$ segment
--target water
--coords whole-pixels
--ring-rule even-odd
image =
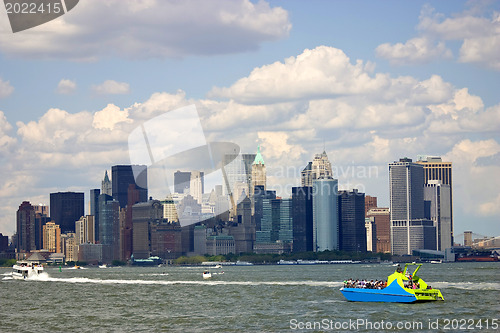
[[[148,332],[171,331],[194,332],[202,331],[225,332],[247,332],[306,331],[310,327],[319,331],[439,331],[430,328],[437,328],[441,331],[493,332],[494,318],[500,326],[500,263],[445,263],[436,265],[424,264],[419,275],[433,287],[441,289],[446,301],[412,304],[347,302],[338,290],[345,278],[385,279],[395,268],[389,265],[355,265],[236,266],[210,270],[215,274],[212,280],[202,280],[202,267],[138,267],[71,269],[46,268],[47,274],[29,281],[12,280],[9,269],[0,269],[0,332]],[[388,330],[388,323],[394,326]],[[399,329],[395,326],[406,325]]]

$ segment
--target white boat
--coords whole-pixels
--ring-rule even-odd
[[[208,279],[212,278],[212,274],[208,271],[204,271],[202,277],[203,275],[203,279]]]
[[[24,280],[35,276],[39,276],[44,271],[42,264],[36,261],[19,261],[13,265],[13,271],[12,275],[13,279]]]
[[[101,264],[103,265],[99,265],[99,268],[107,268],[107,265],[105,264]]]
[[[253,266],[253,263],[245,261],[239,261],[239,260],[234,264],[237,266]]]
[[[442,262],[441,258],[440,260],[431,260],[430,263],[433,264],[441,264]]]

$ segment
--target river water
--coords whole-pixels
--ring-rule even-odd
[[[500,332],[500,263],[444,263],[440,264],[424,264],[418,275],[434,288],[440,289],[446,301],[412,304],[347,302],[339,291],[343,280],[350,278],[385,279],[396,269],[390,265],[366,264],[233,266],[210,270],[214,273],[212,280],[202,280],[203,267],[131,267],[74,269],[49,267],[41,278],[25,281],[13,280],[7,267],[0,269],[0,332],[167,332],[171,331],[192,332],[206,331],[221,332],[331,331],[353,331],[372,332],[376,331],[479,332]]]

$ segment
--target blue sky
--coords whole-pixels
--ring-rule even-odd
[[[295,1],[187,1],[176,3],[161,1],[81,1],[71,12],[49,23],[15,34],[11,32],[6,13],[0,8],[0,192],[4,206],[0,213],[0,232],[11,235],[15,230],[15,211],[23,200],[48,204],[49,192],[70,190],[85,191],[99,187],[104,171],[115,164],[128,163],[127,136],[137,125],[159,114],[190,104],[197,105],[208,138],[236,142],[246,152],[253,152],[260,143],[268,168],[270,187],[281,188],[298,183],[297,172],[324,147],[339,173],[339,183],[346,188],[358,187],[368,194],[379,197],[379,205],[388,206],[387,164],[404,156],[416,158],[417,154],[440,155],[454,163],[455,234],[471,229],[478,234],[496,235],[500,234],[500,197],[498,193],[500,167],[500,74],[500,1]],[[280,172],[280,166],[294,167],[295,171]],[[377,170],[377,174],[365,175],[363,170]],[[161,188],[151,194],[162,198]]]

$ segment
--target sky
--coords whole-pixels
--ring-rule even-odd
[[[418,155],[440,156],[453,164],[454,234],[458,236],[468,229],[479,235],[500,236],[500,1],[271,1],[219,0],[215,1],[85,0],[63,16],[40,26],[12,34],[5,8],[0,8],[0,233],[11,236],[16,230],[16,211],[23,201],[49,205],[49,193],[63,191],[83,191],[88,201],[89,189],[99,188],[105,171],[118,164],[130,164],[128,136],[140,125],[167,112],[191,105],[195,105],[207,141],[236,143],[243,153],[255,153],[259,144],[266,164],[269,188],[287,198],[290,187],[300,185],[300,170],[318,153],[326,150],[341,189],[357,189],[378,199],[379,207],[389,207],[388,164],[403,157],[417,159]],[[162,200],[166,193],[151,183],[150,195]],[[186,139],[179,135],[178,143]]]

